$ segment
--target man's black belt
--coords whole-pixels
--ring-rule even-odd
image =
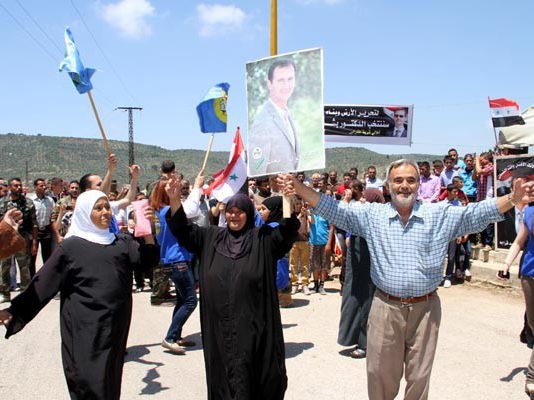
[[[377,287],[377,291],[381,293],[386,299],[393,301],[399,302],[405,304],[411,304],[418,303],[420,302],[429,300],[431,298],[436,294],[436,290],[433,291],[425,295],[421,296],[409,297],[405,297],[403,298],[390,295],[378,288]]]

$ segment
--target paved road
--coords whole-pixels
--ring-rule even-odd
[[[524,371],[531,352],[517,340],[523,321],[523,299],[517,292],[497,288],[487,289],[468,284],[439,290],[443,307],[443,317],[431,384],[430,399],[523,399]],[[344,348],[336,344],[340,298],[335,282],[330,282],[327,297],[314,294],[308,297],[301,294],[295,295],[295,307],[282,310],[286,347],[289,384],[286,400],[317,399],[367,399],[366,389],[365,362],[344,356]],[[134,312],[123,379],[122,399],[132,399],[147,395],[155,399],[206,399],[206,394],[202,350],[199,345],[184,356],[176,356],[163,350],[159,345],[169,324],[172,307],[150,307],[148,293],[134,294]],[[59,344],[58,301],[53,300],[26,329],[8,341],[0,338],[0,391],[2,399],[68,399],[60,359]],[[185,327],[184,333],[200,344],[198,309]]]

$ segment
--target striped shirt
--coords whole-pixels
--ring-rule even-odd
[[[51,197],[45,196],[41,199],[34,193],[27,196],[33,201],[35,207],[37,223],[40,230],[50,225],[51,221],[52,214],[54,209],[54,202]]]
[[[440,285],[448,243],[458,237],[471,233],[482,231],[489,223],[503,219],[496,206],[496,198],[462,207],[456,207],[443,203],[426,203],[416,202],[406,225],[402,224],[399,214],[391,204],[367,203],[351,203],[337,202],[323,194],[314,212],[327,219],[337,227],[353,234],[363,236],[367,241],[371,257],[371,277],[374,284],[383,291],[396,297],[409,297],[422,296],[435,290]]]

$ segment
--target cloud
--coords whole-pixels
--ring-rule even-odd
[[[148,0],[120,0],[116,3],[113,3],[102,6],[102,18],[113,27],[118,30],[121,35],[128,38],[139,39],[151,35],[152,29],[146,19],[155,15],[155,9]]]
[[[197,13],[197,17],[200,24],[200,29],[199,34],[203,37],[208,37],[216,35],[240,30],[243,26],[245,21],[248,17],[244,11],[238,7],[233,5],[209,4],[201,4],[196,7]]]

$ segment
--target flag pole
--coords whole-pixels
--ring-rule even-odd
[[[270,32],[270,55],[272,56],[277,54],[277,0],[271,0],[271,9]]]
[[[204,175],[204,172],[207,162],[211,149],[215,134],[213,132],[210,137],[204,160],[200,171],[200,175]]]
[[[490,116],[492,119],[492,124],[494,133],[495,143],[495,147],[498,147],[498,139],[496,129],[493,123],[493,118],[491,114],[491,107],[490,102],[490,98],[488,95],[488,104],[489,106]]]
[[[95,117],[102,136],[103,141],[103,145],[105,149],[109,156],[112,152],[110,147],[103,127],[97,110],[92,95],[91,90],[87,91],[87,92]]]
[[[277,0],[271,0],[270,25],[270,55],[273,56],[277,54],[277,43],[278,45],[277,36]],[[291,218],[291,198],[283,194],[283,218]]]

